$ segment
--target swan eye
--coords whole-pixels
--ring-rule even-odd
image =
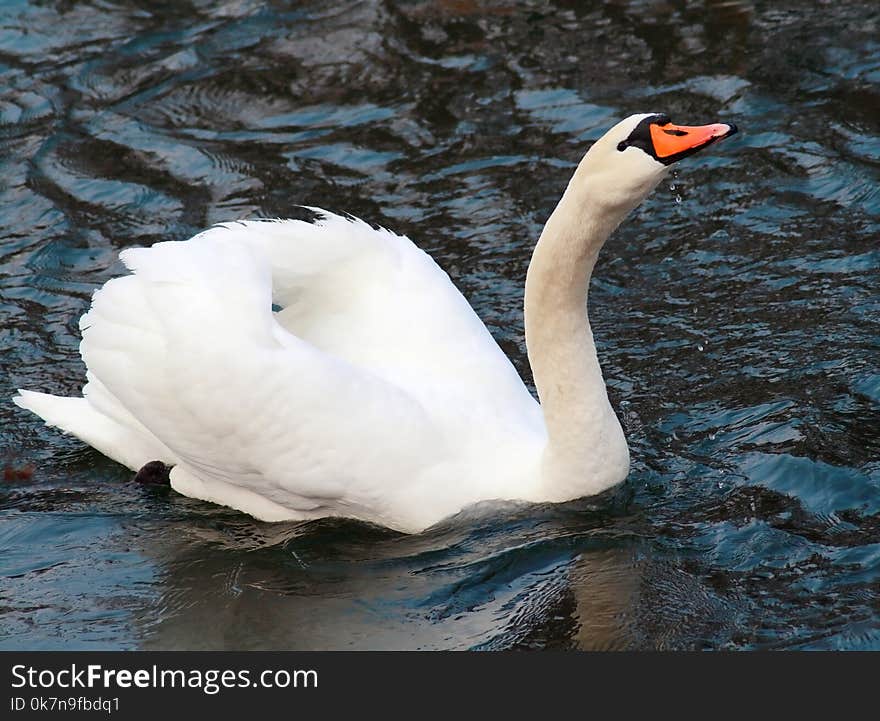
[[[626,141],[621,141],[617,146],[617,150],[622,152],[623,151],[628,147],[629,147]]]

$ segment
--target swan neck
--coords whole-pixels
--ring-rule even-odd
[[[542,493],[545,499],[566,500],[599,492],[623,479],[628,471],[629,460],[626,442],[617,418],[609,402],[588,316],[587,299],[590,280],[601,248],[627,212],[622,209],[603,208],[573,190],[574,179],[549,219],[535,248],[527,275],[525,297],[525,325],[527,350],[548,433],[548,442],[542,461]]]

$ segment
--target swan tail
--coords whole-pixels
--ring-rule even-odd
[[[151,455],[161,451],[146,439],[100,412],[84,397],[66,397],[20,389],[12,399],[16,405],[37,415],[48,425],[74,436],[98,450],[105,455],[133,470],[138,470],[144,463],[159,457]]]

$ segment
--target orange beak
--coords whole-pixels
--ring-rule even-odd
[[[662,125],[655,123],[650,124],[650,134],[656,156],[659,160],[668,159],[673,159],[677,160],[691,154],[715,141],[729,136],[736,132],[736,126],[721,123],[702,126],[678,126],[669,122]]]

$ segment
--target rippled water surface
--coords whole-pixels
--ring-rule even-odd
[[[470,2],[54,2],[3,2],[0,28],[0,397],[22,387],[74,394],[83,382],[76,324],[94,288],[122,270],[116,255],[124,247],[186,237],[215,222],[250,216],[290,216],[301,202],[346,211],[408,234],[445,267],[527,379],[521,312],[522,284],[532,245],[582,153],[612,122],[632,112],[665,111],[680,123],[736,121],[742,133],[683,164],[612,238],[602,255],[592,289],[591,313],[607,381],[633,451],[629,481],[604,497],[555,506],[475,507],[415,537],[344,520],[269,525],[212,505],[135,486],[128,471],[2,400],[0,425],[0,648],[880,648],[880,296],[878,290],[880,195],[880,8],[876,2],[655,1],[491,3]]]

